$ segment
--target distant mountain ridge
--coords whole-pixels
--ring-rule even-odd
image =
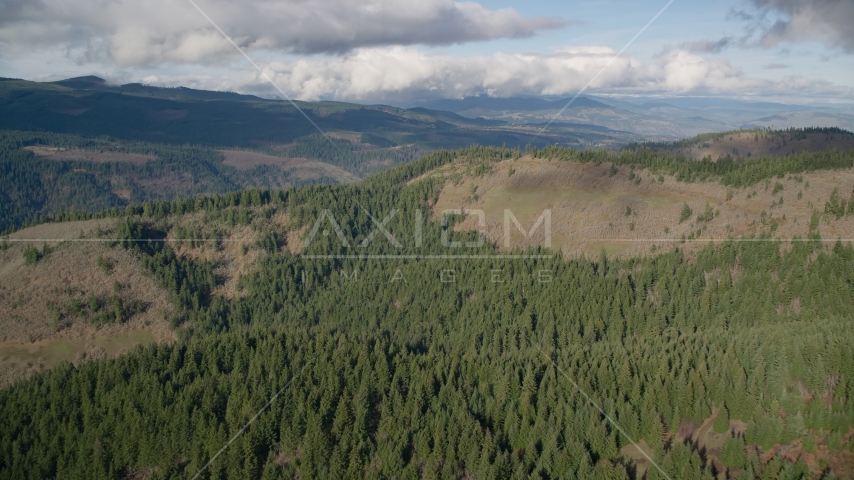
[[[298,102],[301,112],[285,101],[235,93],[149,86],[135,83],[116,86],[97,76],[83,76],[49,83],[0,78],[0,184],[0,232],[69,207],[91,211],[155,199],[179,198],[188,195],[221,193],[248,188],[285,188],[313,184],[347,183],[398,164],[409,162],[437,149],[454,149],[475,144],[488,146],[539,147],[558,144],[578,149],[616,147],[645,138],[592,125],[556,125],[547,130],[539,127],[512,125],[497,119],[470,118],[451,112],[418,107],[408,109],[385,105],[362,105],[333,101]],[[311,123],[321,126],[322,134]]]
[[[181,87],[167,88],[134,83],[114,86],[98,76],[84,76],[52,82],[34,82],[17,79],[0,78],[0,130],[43,131],[90,136],[109,136],[116,139],[175,144],[195,144],[219,147],[266,147],[293,143],[297,138],[319,133],[290,102],[230,92],[216,92]],[[358,140],[362,134],[371,138],[366,144],[385,147],[415,145],[426,150],[441,148],[457,148],[471,144],[516,146],[561,144],[580,148],[618,145],[643,139],[636,136],[595,127],[585,122],[546,131],[512,124],[505,119],[480,117],[428,106],[405,108],[386,105],[364,105],[335,101],[295,102],[310,119],[333,137]],[[540,101],[537,105],[550,105],[555,102]],[[592,106],[595,102],[584,100],[583,104]]]
[[[722,158],[742,159],[754,157],[782,157],[809,152],[820,152],[830,150],[846,152],[854,148],[854,133],[838,128],[816,128],[781,130],[754,129],[704,134],[677,142],[669,143],[649,143],[644,145],[658,152],[668,152],[675,156],[698,160],[705,159],[718,160]]]
[[[365,105],[335,101],[295,102],[317,121],[324,122],[323,128],[364,132],[375,128],[406,131],[410,134],[426,126],[433,146],[452,148],[476,142],[486,144],[540,144],[557,143],[582,146],[588,141],[600,146],[602,138],[584,137],[586,133],[617,135],[623,143],[643,139],[622,137],[642,135],[648,140],[676,140],[710,132],[759,127],[783,128],[836,127],[854,131],[854,106],[812,106],[704,97],[612,97],[580,95],[571,102],[572,98],[514,97],[493,97],[481,95],[455,99],[424,100],[399,106]],[[218,140],[228,143],[252,141],[236,134],[245,129],[250,135],[287,143],[297,136],[311,133],[311,127],[289,103],[236,92],[199,90],[185,87],[160,87],[133,83],[116,86],[97,76],[83,76],[52,82],[41,83],[0,78],[0,107],[5,115],[0,121],[0,128],[32,129],[84,134],[104,134],[99,130],[131,127],[127,118],[104,122],[85,132],[85,125],[92,121],[92,107],[86,100],[97,102],[98,109],[117,116],[116,108],[134,118],[147,118],[156,122],[181,120],[177,111],[194,102],[220,102],[217,106],[228,106],[227,119],[222,111],[191,105],[182,123],[195,122]],[[489,135],[475,139],[469,134],[464,142],[453,138],[435,141],[435,128],[484,128],[523,126],[540,127],[550,123],[551,128],[573,129],[572,141],[560,138],[536,138],[547,133],[541,129],[521,135],[519,130],[504,129],[505,140]],[[188,134],[182,128],[150,129],[136,121],[134,136],[147,141],[168,142],[171,130],[181,133],[175,140],[205,143],[205,135]],[[43,107],[48,102],[53,108],[48,111],[73,116],[76,127],[63,126],[62,117],[26,122],[21,118],[32,120],[33,112],[21,107]],[[148,99],[155,103],[142,107],[131,100]],[[411,141],[423,141],[425,137],[416,135]],[[287,128],[272,126],[283,121]],[[179,106],[156,102],[180,102]],[[13,96],[18,102],[3,102]],[[230,124],[231,128],[223,128],[222,123]]]
[[[505,98],[482,96],[477,96],[460,99],[447,99],[435,101],[431,104],[433,108],[457,113],[471,109],[480,108],[495,110],[534,111],[560,109],[569,104],[572,98],[553,100],[534,97],[511,97]],[[571,103],[570,108],[611,108],[610,106],[587,97],[580,96]]]
[[[268,100],[257,96],[225,91],[210,91],[195,89],[187,87],[162,87],[146,85],[139,83],[131,83],[119,85],[109,84],[105,79],[95,76],[82,76],[48,83],[77,90],[99,90],[138,94],[147,94],[158,97],[167,98],[181,97],[190,99],[207,100],[244,100],[263,101]]]
[[[555,99],[531,97],[515,97],[497,98],[483,95],[458,99],[426,100],[419,103],[422,107],[451,111],[465,117],[497,120],[520,125],[594,125],[614,130],[653,137],[659,140],[675,140],[709,132],[717,132],[743,128],[766,127],[783,128],[837,127],[854,131],[854,106],[813,106],[714,98],[691,97],[649,98],[579,96],[572,102],[572,97]]]

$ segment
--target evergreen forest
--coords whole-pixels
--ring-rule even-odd
[[[556,147],[518,149],[476,146],[454,151],[440,150],[350,184],[233,191],[211,179],[205,195],[119,204],[99,195],[97,180],[92,180],[83,206],[35,218],[37,222],[116,217],[116,230],[102,234],[116,248],[135,252],[143,268],[166,290],[177,311],[169,320],[179,340],[139,348],[122,356],[54,367],[0,391],[0,478],[190,478],[590,478],[594,479],[667,478],[835,478],[847,472],[826,462],[808,462],[808,454],[853,450],[854,408],[854,245],[822,237],[821,224],[805,225],[802,238],[775,240],[770,232],[687,249],[682,244],[637,258],[565,257],[544,247],[503,253],[473,233],[451,231],[428,214],[445,181],[423,174],[456,161],[474,176],[490,170],[492,163],[526,154],[552,161],[607,162],[674,176],[682,181],[745,186],[786,175],[854,167],[854,152],[829,151],[784,157],[693,162],[640,146],[620,152],[574,150]],[[178,253],[167,237],[189,213],[202,219],[200,230],[178,236],[208,238],[235,226],[252,228],[264,253],[253,271],[240,277],[238,291],[230,297],[214,293],[221,281],[212,262]],[[3,202],[6,227],[31,219],[28,202],[70,201],[38,195],[49,187],[25,166],[34,159],[8,145],[3,183],[21,189]],[[686,433],[705,425],[724,437],[716,451],[697,446]],[[289,231],[309,232],[319,226],[296,254]],[[446,235],[476,246],[447,252]],[[203,179],[213,160],[187,163]],[[793,459],[779,446],[798,445],[806,454]],[[270,220],[283,212],[291,221],[287,227]],[[384,225],[396,245],[376,225],[394,211]],[[2,145],[26,142],[9,133]],[[56,145],[68,137],[53,137],[44,142]],[[201,146],[190,157],[206,158]],[[223,248],[200,240],[203,249]],[[154,148],[143,143],[126,149]]]

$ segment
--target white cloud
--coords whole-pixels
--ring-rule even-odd
[[[267,61],[278,56],[269,52],[258,52],[255,59],[291,98],[305,100],[330,99],[368,103],[411,104],[414,100],[433,98],[458,98],[485,94],[502,97],[525,95],[573,95],[586,85],[617,53],[608,46],[569,47],[549,54],[515,54],[497,53],[490,55],[456,56],[426,52],[413,47],[363,48],[338,56],[323,56],[291,61]],[[686,95],[751,97],[779,101],[841,100],[854,98],[854,88],[800,75],[782,76],[775,81],[752,77],[724,60],[706,58],[682,49],[673,49],[660,54],[647,62],[625,54],[611,63],[588,89],[586,93],[605,95]],[[205,90],[230,91],[272,97],[279,94],[242,58],[228,64],[200,66],[196,65],[91,69],[85,65],[77,67],[67,59],[61,63],[46,53],[24,56],[26,62],[17,65],[27,71],[39,71],[41,64],[46,67],[34,77],[44,81],[89,74],[105,77],[115,84],[133,82],[170,87],[183,86]]]
[[[406,100],[423,97],[457,97],[486,94],[496,96],[574,94],[601,70],[616,53],[612,48],[600,46],[569,47],[547,54],[496,54],[464,57],[427,53],[412,45],[437,45],[531,35],[542,29],[566,25],[561,19],[523,17],[511,9],[490,10],[477,3],[446,0],[196,0],[202,8],[257,59],[276,59],[266,68],[288,94],[300,99],[329,98],[362,101]],[[14,66],[18,60],[37,76],[54,76],[58,68],[76,72],[86,65],[102,67],[90,73],[105,72],[108,77],[153,84],[268,94],[275,94],[187,0],[0,0],[0,60]],[[719,52],[737,40],[728,37],[716,42],[688,42],[646,61],[624,55],[612,63],[590,87],[590,93],[666,94],[846,96],[852,98],[852,88],[794,75],[775,81],[753,78],[724,60],[708,59],[701,54]],[[766,26],[766,42],[820,34],[844,46],[851,32],[841,27],[848,6],[832,0],[816,0],[816,7],[799,0],[750,0],[760,9],[779,12],[785,27]],[[35,69],[21,58],[49,58],[63,58]],[[300,60],[282,61],[283,53],[319,53]]]
[[[811,40],[818,40],[839,48],[849,53],[854,53],[854,1],[848,0],[753,0],[754,4],[765,14],[772,13],[783,15],[769,27],[763,29],[761,44],[767,47],[775,46],[783,42]]]
[[[731,48],[776,48],[783,44],[810,41],[816,41],[832,48],[838,48],[845,53],[854,53],[854,0],[745,0],[747,7],[743,9],[731,9],[727,16],[727,20],[736,20],[744,22],[744,34],[739,36],[729,35],[714,40],[704,39],[682,42],[680,48],[699,54],[716,54]],[[768,69],[788,68],[790,66],[775,62],[763,68]],[[820,55],[823,61],[829,57]],[[787,48],[779,51],[789,53]]]
[[[199,6],[241,46],[293,53],[344,53],[355,48],[396,45],[447,45],[475,41],[530,36],[543,29],[562,27],[567,23],[558,18],[523,17],[511,8],[490,10],[474,2],[455,2],[451,0],[241,0],[198,0]],[[156,65],[166,63],[216,63],[234,58],[234,50],[188,1],[181,0],[4,0],[0,5],[0,50],[19,53],[43,47],[82,48],[93,43],[105,42],[114,62],[120,66]]]
[[[661,56],[656,66],[663,70],[663,75],[659,76],[658,81],[663,81],[666,90],[676,93],[686,93],[694,91],[701,91],[705,93],[727,93],[756,94],[769,85],[767,81],[746,77],[741,70],[722,60],[709,60],[695,54],[682,50],[672,50]]]
[[[331,99],[362,102],[389,102],[425,98],[459,98],[478,95],[505,97],[521,95],[570,95],[576,93],[609,62],[616,52],[609,47],[589,46],[563,49],[548,55],[496,53],[490,56],[460,57],[427,53],[411,47],[365,48],[340,56],[306,59],[289,62],[273,62],[266,67],[267,74],[292,98],[303,100]],[[607,94],[720,95],[746,97],[780,97],[810,99],[854,96],[854,89],[796,75],[787,76],[777,81],[749,77],[740,69],[723,60],[710,60],[681,48],[664,52],[648,63],[625,55],[612,62],[588,89],[590,94]],[[228,90],[271,96],[276,92],[245,63],[239,62],[224,70],[219,66],[216,73],[170,75],[166,72],[145,78],[144,83],[167,86],[188,86],[201,89]]]
[[[425,53],[416,49],[403,47],[361,49],[339,57],[272,63],[267,69],[274,81],[290,95],[302,100],[334,99],[363,101],[379,101],[389,98],[403,99],[428,97],[453,98],[485,94],[503,97],[518,95],[566,95],[576,93],[611,60],[616,51],[608,47],[592,46],[560,50],[550,55],[497,53],[491,56],[458,57]],[[778,82],[748,77],[742,70],[722,60],[710,60],[682,49],[664,52],[651,62],[644,62],[628,56],[621,56],[608,67],[590,87],[589,93],[626,93],[713,94],[759,96],[791,94],[825,96],[852,94],[851,89],[792,75]],[[256,75],[253,90],[261,88],[261,80]],[[236,87],[245,91],[250,86],[243,84]]]

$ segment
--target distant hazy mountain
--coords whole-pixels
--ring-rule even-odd
[[[757,126],[762,127],[784,128],[791,127],[803,128],[811,126],[820,127],[837,127],[854,132],[854,114],[842,111],[829,109],[825,111],[820,110],[816,111],[786,112],[779,113],[747,122],[744,126],[749,127]]]
[[[69,207],[93,211],[148,200],[227,192],[243,188],[281,188],[322,183],[345,183],[420,157],[436,149],[452,149],[472,145],[522,147],[560,144],[578,149],[612,147],[645,140],[647,138],[590,124],[561,124],[547,130],[534,126],[508,124],[505,120],[463,116],[453,112],[420,107],[406,109],[383,105],[363,105],[332,101],[298,102],[301,112],[288,102],[234,93],[148,86],[140,84],[110,85],[99,77],[85,76],[50,83],[0,78],[0,186],[0,231]],[[312,123],[324,130],[322,136]]]
[[[836,128],[821,127],[790,130],[738,130],[703,134],[676,142],[649,143],[644,144],[656,151],[666,151],[677,157],[692,158],[696,160],[707,158],[715,160],[725,157],[740,159],[755,157],[780,157],[807,152],[818,152],[833,150],[845,152],[854,147],[854,133]]]
[[[851,130],[854,125],[854,106],[799,105],[767,102],[752,102],[728,99],[686,97],[682,98],[652,99],[645,98],[631,99],[601,99],[601,101],[629,110],[633,110],[647,114],[671,115],[686,119],[701,118],[729,125],[735,128],[772,127],[777,129],[781,128],[836,127]]]
[[[425,107],[454,112],[465,117],[498,120],[513,124],[542,125],[552,121],[552,126],[567,125],[595,125],[646,136],[667,139],[683,138],[711,131],[725,131],[734,129],[772,126],[776,128],[837,127],[849,130],[854,129],[854,108],[794,105],[768,102],[752,102],[728,99],[691,97],[658,98],[648,97],[594,97],[581,95],[570,104],[571,98],[554,99],[530,97],[496,98],[485,96],[427,101],[420,103]]]
[[[35,82],[0,77],[0,129],[55,132],[92,136],[107,135],[115,139],[231,147],[258,147],[293,143],[299,138],[318,133],[311,123],[288,102],[235,93],[147,86],[142,84],[110,85],[99,77],[87,76],[52,82]],[[643,139],[636,135],[604,129],[595,122],[576,122],[547,130],[526,126],[512,118],[496,118],[492,115],[480,115],[474,106],[467,108],[444,108],[425,106],[407,109],[384,105],[362,105],[343,102],[295,102],[312,121],[333,136],[354,140],[375,147],[416,146],[423,149],[454,148],[472,144],[513,146],[562,144],[580,148],[618,145]],[[610,108],[603,104],[585,98],[578,104],[593,109]],[[524,101],[499,100],[509,108],[522,108]],[[556,108],[553,101],[541,100],[535,108]],[[487,104],[485,113],[493,112]]]
[[[508,111],[529,112],[549,110],[559,110],[565,106],[570,99],[551,100],[533,97],[519,97],[499,98],[483,96],[467,97],[463,99],[444,99],[435,101],[431,104],[433,108],[457,113],[468,112],[475,110],[497,111],[501,110]],[[609,105],[581,96],[572,103],[572,108],[609,108]]]

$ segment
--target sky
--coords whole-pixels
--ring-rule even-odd
[[[477,2],[433,0],[0,0],[0,76],[45,81],[95,74],[115,84],[138,83],[282,96],[266,79],[291,98],[305,100],[333,99],[358,102],[404,104],[436,98],[459,98],[476,95],[506,96],[571,96],[582,90],[587,94],[617,96],[699,96],[809,104],[854,104],[854,0],[646,0],[554,1],[484,0]],[[263,76],[221,33],[229,35],[263,72]]]

